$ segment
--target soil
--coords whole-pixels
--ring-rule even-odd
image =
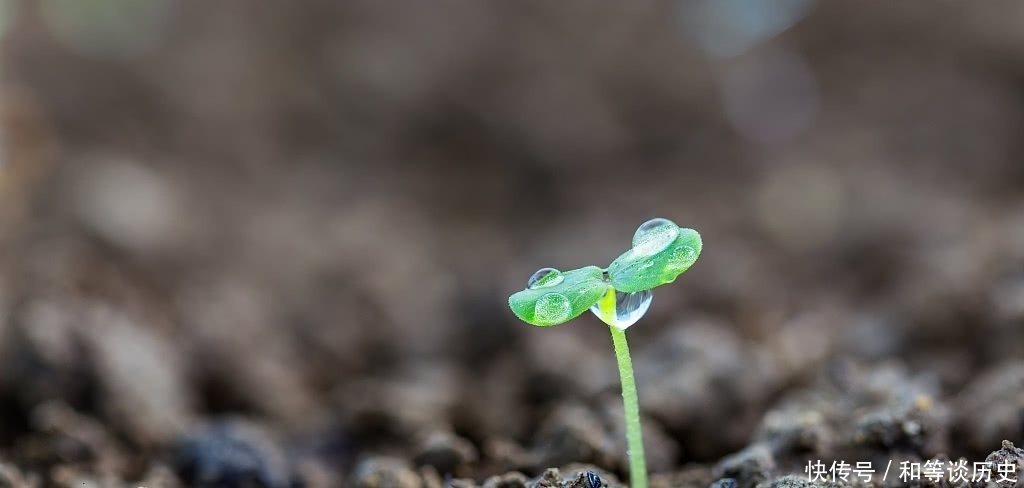
[[[651,310],[630,332],[653,488],[773,488],[869,486],[993,487],[982,482],[897,478],[900,463],[989,462],[1014,468],[1017,481],[995,486],[1024,488],[1024,311],[1024,38],[1019,27],[1022,10],[1015,2],[843,1],[814,3],[792,26],[729,58],[707,56],[690,31],[684,2],[445,2],[156,0],[107,24],[83,11],[61,17],[55,2],[12,1],[0,54],[0,487],[102,487],[616,488],[628,479],[617,371],[607,330],[590,314],[556,328],[536,328],[517,321],[505,302],[538,267],[604,266],[627,247],[635,226],[658,215],[701,231],[705,248],[694,268],[657,291]],[[874,479],[812,480],[809,465],[872,463]],[[736,100],[729,96],[767,66],[794,70]]]

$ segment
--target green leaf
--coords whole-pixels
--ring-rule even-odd
[[[590,266],[561,273],[562,279],[542,279],[530,287],[514,294],[509,299],[509,305],[514,314],[523,321],[538,326],[554,326],[568,321],[584,313],[603,296],[610,285],[603,280],[603,270],[595,266]]]
[[[653,219],[639,228],[633,242],[634,246],[614,260],[608,268],[612,286],[618,291],[629,293],[650,289],[672,282],[695,262],[699,256],[702,246],[701,237],[697,231],[687,228],[680,228],[667,219]]]

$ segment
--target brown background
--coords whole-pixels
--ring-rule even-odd
[[[343,480],[366,455],[384,453],[477,479],[515,468],[529,472],[575,460],[622,472],[621,447],[574,451],[595,428],[601,442],[617,442],[617,377],[604,325],[588,315],[558,329],[537,329],[516,321],[504,302],[539,267],[603,266],[625,249],[637,224],[659,215],[702,232],[704,255],[677,283],[657,290],[649,315],[630,331],[648,427],[652,469],[669,473],[688,463],[712,463],[750,444],[795,394],[844,395],[848,390],[820,390],[824,377],[850,374],[885,391],[880,409],[907,396],[941,410],[925,443],[882,443],[881,453],[983,457],[1003,440],[1024,441],[1024,170],[1020,140],[1024,119],[1024,3],[1013,1],[820,1],[733,57],[711,56],[701,48],[700,31],[727,36],[742,12],[761,22],[799,2],[778,0],[765,12],[749,5],[716,22],[692,2],[246,1],[167,0],[129,8],[113,0],[73,2],[10,2],[0,53],[0,163],[0,336],[0,458],[47,473],[61,463],[46,407],[89,423],[107,440],[73,460],[82,472],[141,478],[196,423],[228,414],[246,415],[283,453]],[[837,414],[823,406],[831,449],[814,444],[792,462],[838,454],[857,437],[844,424],[872,396]],[[433,432],[454,461],[424,459]]]

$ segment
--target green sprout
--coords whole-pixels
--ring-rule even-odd
[[[671,221],[663,218],[654,218],[640,225],[634,235],[631,248],[619,256],[605,270],[593,265],[564,272],[552,268],[543,268],[534,273],[527,283],[527,288],[510,296],[509,305],[514,314],[523,321],[536,326],[552,326],[562,324],[584,313],[588,309],[609,326],[616,355],[621,380],[631,484],[632,488],[647,488],[647,477],[636,386],[625,330],[639,320],[651,306],[653,288],[672,282],[696,261],[701,251],[702,242],[697,230],[681,228]]]

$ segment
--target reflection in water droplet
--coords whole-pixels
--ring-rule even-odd
[[[564,280],[564,277],[559,270],[552,268],[542,268],[537,271],[528,279],[527,286],[530,289],[534,289],[554,286],[560,283]]]
[[[572,309],[570,301],[566,296],[556,293],[547,293],[538,299],[535,305],[535,321],[542,324],[549,324],[551,325],[563,322],[569,319],[572,314]]]
[[[634,243],[639,235],[655,230],[667,225],[671,226],[676,225],[671,221],[664,218],[652,218],[639,226],[634,236]]]
[[[614,323],[608,324],[624,330],[635,323],[645,315],[651,304],[653,297],[653,293],[650,289],[632,293],[616,292],[616,300],[614,318]],[[603,320],[599,303],[591,306],[591,312]]]
[[[667,248],[679,236],[679,228],[672,222],[663,218],[656,218],[647,221],[640,225],[634,235],[632,243],[634,252],[642,256],[651,256]]]

